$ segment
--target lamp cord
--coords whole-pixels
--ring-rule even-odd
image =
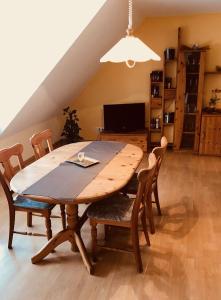
[[[129,0],[128,3],[128,29],[131,30],[132,30],[132,24],[133,26],[132,21],[132,17],[133,11],[132,10],[133,6],[132,8],[133,5],[132,0]]]

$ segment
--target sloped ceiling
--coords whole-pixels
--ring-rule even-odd
[[[60,113],[63,108],[72,100],[79,95],[88,79],[95,74],[100,65],[99,60],[104,53],[125,34],[128,20],[127,21],[128,0],[107,0],[101,9],[60,61],[54,68],[28,101],[5,130],[1,136],[11,135],[37,123],[44,121]],[[183,1],[177,0],[134,0],[134,27],[138,26],[146,16],[163,16],[221,11],[221,1],[217,0],[187,0]]]
[[[210,13],[217,12],[221,11],[221,0],[183,0],[185,1],[179,0],[135,0],[136,4],[143,13],[147,16],[169,16],[186,15],[191,14]]]
[[[60,61],[54,68],[30,98],[1,135],[2,137],[10,135],[20,131],[34,124],[39,123],[47,119],[60,113],[67,103],[79,94],[86,82],[96,71],[100,67],[99,59],[110,46],[124,35],[127,25],[127,15],[128,5],[127,0],[120,1],[118,0],[111,0],[106,2],[102,8],[85,29]],[[137,12],[134,22],[136,24],[142,19]]]

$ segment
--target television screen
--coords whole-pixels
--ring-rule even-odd
[[[104,116],[104,130],[106,131],[121,132],[128,132],[133,131],[144,130],[145,128],[145,103],[131,103],[129,104],[121,104],[105,105],[103,106]]]

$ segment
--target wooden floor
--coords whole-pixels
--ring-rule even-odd
[[[131,299],[174,300],[215,300],[221,299],[221,159],[213,157],[201,157],[192,155],[188,153],[176,153],[168,152],[160,173],[160,196],[163,216],[155,218],[157,225],[155,235],[150,235],[151,247],[147,248],[141,235],[142,251],[142,257],[144,265],[144,274],[137,274],[132,254],[102,251],[94,276],[90,276],[84,267],[79,254],[70,251],[70,246],[68,242],[60,247],[39,265],[32,265],[30,259],[45,242],[45,237],[30,237],[18,235],[14,235],[13,250],[7,250],[8,222],[8,212],[6,203],[1,190],[0,207],[0,300],[7,300],[14,299],[18,300],[69,299],[114,299],[127,300]],[[82,235],[87,247],[90,248],[90,232],[88,223],[85,223]],[[42,218],[34,218],[34,224],[33,231],[43,232],[45,227]],[[115,239],[128,240],[128,234],[124,231],[116,231],[111,234]],[[25,215],[21,213],[17,217],[17,229],[24,229]],[[61,229],[61,219],[53,219],[54,232]],[[103,228],[100,228],[99,237],[103,238]]]

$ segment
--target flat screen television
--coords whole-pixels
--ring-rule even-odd
[[[127,132],[143,130],[145,129],[145,103],[131,103],[127,104],[115,104],[105,105],[103,106],[104,118],[104,130],[106,131],[119,132]]]

